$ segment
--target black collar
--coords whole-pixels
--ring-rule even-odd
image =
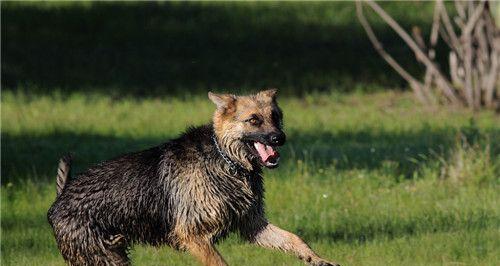
[[[212,139],[216,148],[216,149],[219,154],[229,166],[232,172],[236,173],[237,172],[240,170],[247,170],[244,168],[238,163],[232,160],[223,152],[218,143],[217,139],[215,135],[212,135]]]

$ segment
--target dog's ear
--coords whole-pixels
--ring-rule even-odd
[[[261,91],[257,93],[257,97],[264,100],[271,101],[275,101],[277,93],[278,90],[275,88],[271,88],[273,89],[269,89]]]
[[[218,110],[227,111],[234,109],[235,104],[236,100],[236,96],[231,94],[218,94],[210,92],[208,92],[208,97],[212,102],[216,104]]]

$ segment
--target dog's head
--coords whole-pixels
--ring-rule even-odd
[[[247,167],[258,166],[264,166],[270,168],[274,168],[278,166],[280,157],[277,148],[285,143],[286,137],[282,129],[282,113],[276,102],[276,89],[272,89],[262,91],[254,95],[244,96],[237,96],[230,94],[216,94],[209,92],[208,96],[217,106],[213,120],[215,133],[226,153]]]

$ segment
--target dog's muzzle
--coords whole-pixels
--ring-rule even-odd
[[[282,146],[286,140],[286,135],[282,131],[278,131],[265,134],[254,134],[246,136],[245,138],[254,156],[258,157],[260,164],[269,168],[276,168],[279,164],[280,155],[277,149],[278,146]]]

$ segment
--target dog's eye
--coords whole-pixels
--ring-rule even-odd
[[[246,120],[245,121],[251,124],[256,126],[261,124],[261,120],[257,117],[256,116],[252,116],[252,117]]]
[[[252,118],[248,120],[248,122],[254,125],[257,125],[259,123],[258,119],[254,118]]]

